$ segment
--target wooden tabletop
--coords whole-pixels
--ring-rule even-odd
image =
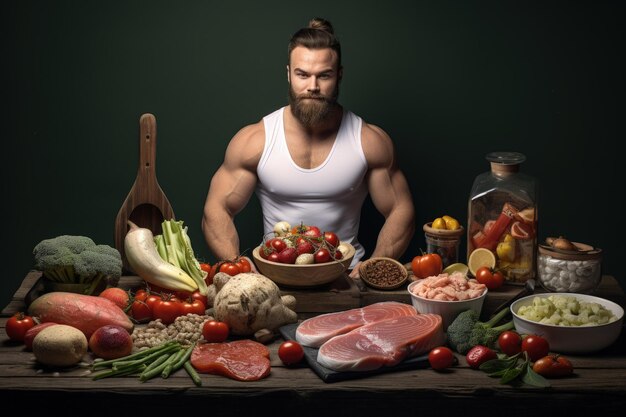
[[[320,415],[324,414],[375,415],[394,413],[428,415],[436,413],[483,416],[487,413],[501,413],[507,416],[546,412],[570,413],[577,415],[585,410],[603,415],[615,415],[626,407],[626,335],[623,331],[617,342],[603,351],[592,355],[578,356],[568,355],[575,368],[575,376],[562,379],[552,379],[550,388],[504,385],[480,371],[470,369],[462,356],[458,354],[459,364],[447,372],[437,372],[430,369],[414,369],[325,384],[306,364],[296,368],[286,368],[276,356],[280,338],[268,345],[271,355],[271,375],[263,380],[254,382],[239,382],[224,377],[202,374],[202,387],[196,387],[182,369],[167,379],[156,378],[141,384],[134,376],[91,380],[87,368],[78,367],[62,371],[43,370],[34,360],[32,353],[25,351],[23,345],[9,342],[4,329],[8,315],[24,309],[41,276],[35,271],[27,276],[11,302],[2,312],[0,336],[0,398],[15,404],[29,414],[40,411],[53,415],[57,412],[84,411],[92,415],[142,415],[152,409],[164,415],[200,415],[240,415],[244,411],[264,415],[286,412],[290,415]],[[625,305],[624,293],[612,276],[604,276],[597,295]],[[377,293],[360,287],[358,301],[366,304],[373,300],[402,298],[403,293]],[[491,298],[485,306],[494,306],[519,291],[519,287],[510,286],[497,294],[490,293]],[[315,295],[300,293],[301,300]]]

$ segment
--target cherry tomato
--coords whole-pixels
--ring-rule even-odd
[[[329,262],[330,258],[330,252],[325,248],[320,248],[314,255],[314,262],[317,263],[324,263]]]
[[[339,241],[340,241],[337,235],[333,232],[324,232],[323,236],[325,241],[331,246],[335,248],[339,245]]]
[[[302,347],[298,342],[294,341],[284,341],[279,347],[278,351],[278,355],[281,361],[286,365],[292,365],[298,363],[303,359],[304,355],[304,351]]]
[[[207,274],[211,272],[211,270],[212,266],[208,263],[200,263],[200,269],[203,271],[207,272]]]
[[[165,298],[154,304],[152,312],[155,319],[161,319],[162,323],[167,325],[173,323],[177,317],[182,314],[182,304],[178,301],[172,301],[171,299]]]
[[[266,247],[271,248],[273,248],[276,252],[280,252],[286,248],[287,244],[283,239],[279,238],[272,238],[265,243]]]
[[[227,323],[215,320],[211,320],[204,323],[202,330],[202,335],[205,340],[210,343],[219,343],[223,342],[227,339],[229,332],[229,327]]]
[[[272,261],[270,262],[275,262],[280,263],[280,259],[277,252],[273,252],[268,255],[267,260]]]
[[[32,317],[24,314],[23,312],[18,312],[7,320],[5,329],[7,335],[11,340],[23,342],[26,332],[31,328],[35,326],[35,323]]]
[[[495,351],[485,346],[481,345],[477,345],[472,347],[466,355],[466,360],[469,366],[474,369],[478,369],[482,363],[493,359],[497,359],[497,355]]]
[[[500,271],[496,271],[486,266],[483,266],[476,271],[476,280],[480,283],[484,284],[489,290],[494,290],[501,287],[504,283],[504,276]]]
[[[241,271],[239,267],[236,263],[228,262],[224,262],[219,268],[219,272],[222,272],[227,274],[231,276],[234,276],[240,273]]]
[[[312,238],[318,238],[322,236],[322,234],[319,228],[315,226],[301,224],[301,225],[292,228],[291,233],[295,235],[301,235],[306,236]]]
[[[435,253],[428,254],[420,255],[414,257],[411,263],[412,270],[415,277],[421,279],[426,278],[430,276],[435,276],[441,273],[443,269],[443,265],[442,260],[440,255]]]
[[[143,289],[138,289],[133,296],[134,300],[146,301],[145,300],[148,295],[147,291]]]
[[[551,354],[539,359],[534,363],[532,369],[537,373],[545,377],[551,378],[552,377],[562,377],[570,375],[573,373],[573,365],[568,359],[563,356]]]
[[[206,309],[205,305],[202,301],[198,300],[192,300],[190,301],[186,300],[180,303],[180,307],[181,315],[194,314],[200,315],[204,315]]]
[[[340,250],[335,250],[335,256],[334,256],[336,260],[341,260],[343,258],[343,254],[342,253]]]
[[[191,297],[193,300],[197,300],[202,302],[206,307],[208,303],[208,299],[207,296],[201,294],[199,290],[195,290],[191,295]]]
[[[535,361],[543,357],[548,355],[549,351],[549,344],[546,339],[540,336],[536,335],[529,335],[522,340],[521,349],[522,351],[527,353],[531,361]]]
[[[205,277],[205,282],[207,285],[211,285],[213,283],[213,279],[215,275],[218,271],[220,264],[221,263],[217,262],[216,263],[212,265],[207,275],[207,277]],[[263,251],[259,252],[262,253]]]
[[[149,294],[148,294],[145,300],[145,302],[151,311],[155,310],[154,309],[155,304],[156,304],[161,301],[162,297],[156,294],[151,293]]]
[[[251,265],[247,258],[241,257],[236,261],[236,263],[239,268],[241,273],[251,272]]]
[[[431,367],[435,370],[442,370],[451,367],[455,361],[455,357],[453,353],[449,348],[444,346],[440,346],[433,349],[429,352],[428,357],[429,362]]]
[[[509,330],[501,333],[498,338],[498,345],[500,350],[505,354],[509,356],[513,356],[521,351],[521,347],[522,339],[520,335],[516,331]]]

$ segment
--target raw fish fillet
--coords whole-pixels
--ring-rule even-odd
[[[252,381],[261,379],[269,375],[271,369],[269,358],[270,354],[268,349],[263,344],[250,340],[245,339],[226,343],[205,343],[197,345],[192,352],[191,357],[191,364],[199,373],[207,373],[225,376],[236,380],[245,381]]]
[[[404,303],[394,302],[380,302],[363,307],[344,311],[319,315],[303,321],[298,327],[296,331],[296,340],[303,345],[313,347],[318,347],[333,337],[339,335],[344,334],[364,325],[384,320],[406,316],[415,316],[418,314],[413,306]]]
[[[422,354],[444,343],[445,339],[441,316],[434,314],[422,314],[413,316],[406,316],[377,322],[359,327],[349,333],[335,337],[322,345],[318,352],[317,361],[324,367],[337,371],[368,371],[387,366],[393,366],[408,358]]]

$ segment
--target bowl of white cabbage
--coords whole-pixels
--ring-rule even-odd
[[[527,296],[516,301],[510,306],[516,331],[523,335],[532,334],[544,337],[549,343],[551,352],[576,354],[591,353],[604,349],[614,343],[620,335],[623,324],[624,312],[623,308],[614,302],[602,298],[584,294],[562,293],[547,293]]]

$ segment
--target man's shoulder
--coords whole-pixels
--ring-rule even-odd
[[[390,136],[379,126],[362,121],[361,138],[361,143],[364,154],[370,166],[375,165],[384,164],[393,159],[394,153],[394,147]]]

